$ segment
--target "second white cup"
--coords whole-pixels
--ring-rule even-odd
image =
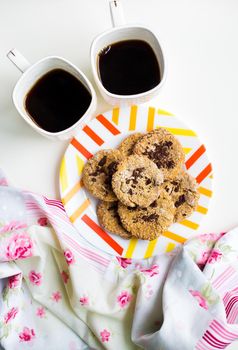
[[[125,24],[121,2],[117,0],[115,1],[110,1],[110,5],[113,28],[101,34],[95,38],[91,46],[91,64],[94,78],[100,92],[103,97],[109,104],[118,106],[129,105],[146,102],[157,96],[164,83],[166,75],[166,69],[165,60],[162,48],[158,38],[149,28],[137,25],[125,25]],[[153,88],[145,92],[132,95],[120,95],[112,93],[105,88],[102,83],[99,72],[98,65],[99,54],[104,48],[109,46],[114,43],[127,40],[142,40],[150,45],[154,52],[159,65],[161,78],[159,83]]]

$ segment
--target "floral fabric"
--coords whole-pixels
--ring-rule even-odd
[[[2,179],[0,189],[0,343],[5,350],[31,349],[86,350],[94,349],[127,350],[146,349],[150,350],[199,349],[200,343],[205,341],[209,326],[214,320],[229,332],[238,336],[237,319],[232,312],[232,323],[228,323],[227,299],[234,295],[238,282],[238,244],[237,239],[238,229],[225,234],[209,234],[192,239],[182,247],[178,247],[175,251],[151,258],[138,261],[120,257],[115,258],[98,251],[82,238],[69,221],[60,202],[47,199],[29,192],[23,192],[7,186],[7,182]],[[229,337],[222,344],[231,343],[236,337]],[[203,350],[216,348],[210,346],[208,341],[206,348],[203,343]],[[222,348],[216,339],[217,348]]]

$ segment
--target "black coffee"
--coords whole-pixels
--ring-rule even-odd
[[[100,52],[98,62],[98,67],[100,78],[104,87],[111,93],[122,95],[131,95],[145,92],[155,87],[161,81],[159,65],[155,54],[152,48],[147,42],[140,40],[127,40],[114,43],[106,47]]]
[[[25,105],[27,111],[34,122],[43,129],[50,132],[58,132],[66,129],[75,124],[86,111],[91,103],[92,96],[84,85],[75,77],[63,69],[54,69],[49,72],[39,79],[26,96]]]

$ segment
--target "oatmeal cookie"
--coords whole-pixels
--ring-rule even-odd
[[[132,155],[118,164],[117,171],[113,174],[112,181],[112,187],[114,192],[119,200],[125,205],[131,207],[139,206],[144,207],[148,207],[152,202],[158,198],[160,191],[159,185],[163,182],[163,174],[152,161],[145,157],[136,155]]]
[[[100,225],[107,230],[124,238],[128,239],[132,236],[129,232],[125,230],[121,223],[120,218],[118,214],[118,202],[108,202],[100,201],[97,207],[97,215]]]
[[[177,222],[181,221],[186,218],[190,216],[196,208],[197,206],[200,195],[197,189],[198,185],[195,179],[186,172],[182,170],[174,179],[170,180],[166,180],[162,185],[165,190],[171,197],[174,203],[176,209],[175,214],[174,221]]]
[[[117,169],[118,164],[122,158],[120,152],[117,150],[101,150],[95,154],[92,158],[90,158],[84,167],[82,177],[84,185],[89,192],[94,196],[99,199],[110,202],[117,200],[111,186],[111,182],[112,176]]]

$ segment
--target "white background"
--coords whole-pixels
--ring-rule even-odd
[[[123,4],[127,23],[138,23],[151,27],[154,32],[158,34],[165,51],[168,67],[167,80],[157,100],[151,103],[174,113],[198,133],[206,146],[214,169],[214,193],[209,212],[200,228],[200,232],[221,231],[228,230],[238,224],[238,208],[237,204],[238,192],[238,81],[238,0],[124,0]],[[14,86],[21,73],[6,59],[6,53],[13,47],[18,48],[32,63],[48,55],[58,55],[68,59],[84,71],[93,84],[89,58],[90,45],[94,37],[111,26],[108,0],[0,0],[0,166],[5,172],[11,184],[17,187],[41,193],[50,197],[59,198],[58,176],[60,160],[67,146],[67,142],[52,142],[37,134],[20,118],[13,105],[11,95]],[[99,98],[97,113],[111,108]],[[238,349],[238,344],[232,348]]]

